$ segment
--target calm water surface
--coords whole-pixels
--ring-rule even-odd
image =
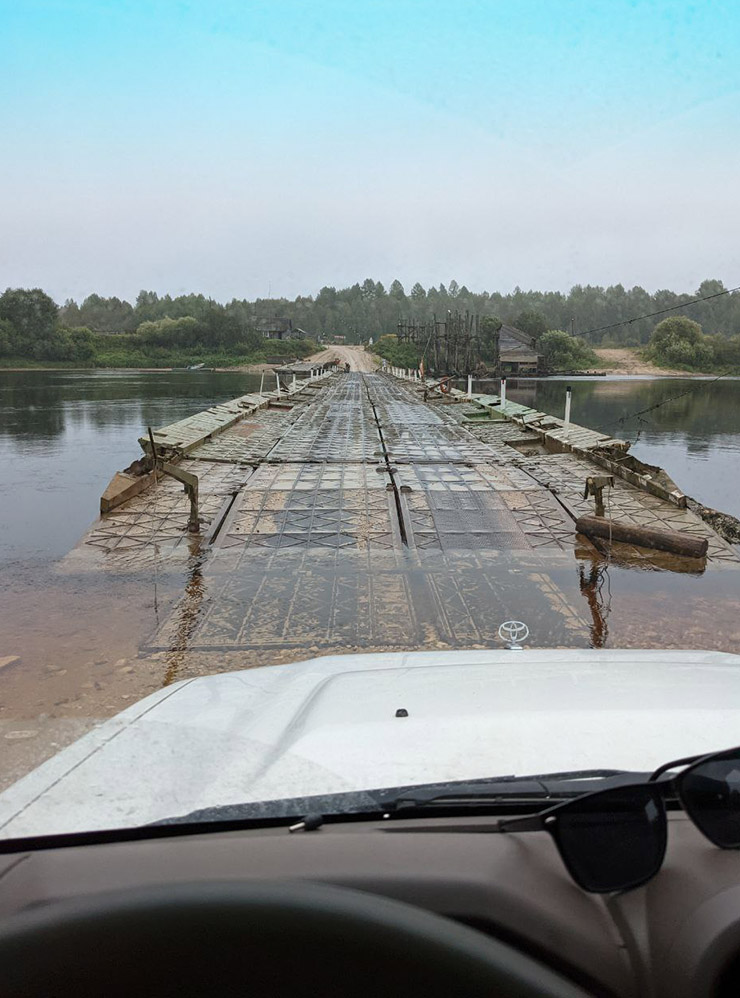
[[[219,402],[259,388],[260,376],[237,373],[193,372],[146,373],[101,371],[97,372],[33,371],[29,372],[0,372],[0,462],[4,473],[0,477],[0,562],[57,559],[70,550],[98,514],[99,497],[114,474],[142,455],[137,440],[148,427],[158,428]]]

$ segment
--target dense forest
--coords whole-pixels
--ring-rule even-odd
[[[41,290],[8,289],[0,298],[0,358],[5,365],[14,359],[63,361],[114,366],[153,366],[195,361],[223,364],[262,359],[266,352],[304,355],[317,342],[342,334],[348,343],[363,342],[393,333],[399,320],[441,318],[450,310],[467,311],[513,324],[539,337],[551,330],[563,330],[582,338],[584,346],[647,346],[661,316],[649,314],[680,308],[683,315],[699,324],[702,337],[700,348],[672,347],[673,362],[707,369],[715,359],[734,363],[737,340],[731,340],[728,353],[723,341],[740,336],[740,292],[726,293],[721,280],[706,280],[693,292],[658,291],[650,293],[640,287],[575,285],[568,293],[514,289],[513,293],[473,292],[455,281],[426,289],[417,283],[407,291],[398,279],[387,287],[369,278],[346,289],[324,287],[314,296],[254,300],[234,299],[224,305],[202,295],[162,296],[153,291],[141,291],[134,302],[92,294],[79,303],[69,299],[60,307]],[[256,330],[257,319],[286,316],[309,334],[308,342],[267,343]],[[720,296],[694,304],[684,304],[696,297]]]
[[[382,283],[369,278],[344,290],[325,286],[316,295],[251,301],[234,299],[223,307],[203,295],[159,296],[154,292],[140,291],[135,303],[92,295],[79,304],[68,300],[61,309],[61,321],[68,327],[82,326],[101,332],[133,332],[144,321],[191,316],[200,321],[217,307],[246,327],[257,318],[288,315],[315,338],[345,335],[350,343],[392,332],[400,318],[423,319],[444,315],[449,308],[494,317],[537,333],[553,328],[581,334],[648,313],[676,307],[690,299],[712,295],[725,290],[721,280],[704,280],[696,291],[680,292],[661,290],[651,293],[639,287],[575,285],[568,293],[514,289],[512,293],[488,292],[473,293],[455,281],[425,289],[418,282],[407,291],[397,279],[386,289]],[[683,313],[701,324],[705,334],[740,335],[740,292],[686,307]],[[592,345],[638,345],[648,343],[656,319],[643,319],[625,326],[586,335]]]

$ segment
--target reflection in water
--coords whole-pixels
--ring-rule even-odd
[[[592,620],[590,631],[592,647],[599,648],[605,647],[609,633],[607,620],[611,610],[612,599],[608,565],[603,562],[591,561],[587,567],[584,562],[580,562],[578,567],[580,591],[585,598],[591,614]]]
[[[238,373],[196,372],[165,372],[159,373],[100,371],[87,373],[56,371],[0,371],[0,438],[13,440],[22,445],[47,444],[68,432],[83,426],[88,432],[126,424],[134,426],[134,436],[128,443],[135,445],[137,436],[149,421],[156,427],[258,387],[258,376]]]
[[[190,533],[188,540],[191,550],[183,599],[179,603],[175,611],[177,618],[176,634],[170,650],[166,657],[166,669],[162,685],[167,686],[176,681],[184,658],[188,650],[191,638],[198,623],[206,591],[206,585],[202,572],[203,565],[206,559],[206,553],[201,551],[201,538]]]

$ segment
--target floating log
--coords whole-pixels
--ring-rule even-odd
[[[698,558],[705,557],[708,549],[708,539],[673,531],[656,530],[606,518],[591,516],[583,516],[576,521],[576,531],[586,536],[594,536],[629,543],[648,548],[665,551],[689,557]]]

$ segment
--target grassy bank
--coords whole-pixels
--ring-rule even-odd
[[[156,346],[142,346],[136,334],[112,336],[97,335],[94,339],[94,356],[88,360],[38,360],[27,357],[0,357],[0,369],[128,369],[154,369],[183,368],[200,363],[207,367],[227,368],[264,363],[268,357],[305,357],[316,351],[316,344],[311,340],[266,341],[265,347],[258,350],[240,350],[236,347],[229,350],[216,350],[200,345],[172,348]]]

